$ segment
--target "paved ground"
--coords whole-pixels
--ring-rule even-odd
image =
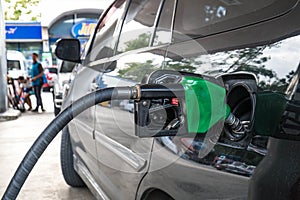
[[[6,187],[23,157],[29,148],[40,133],[50,122],[54,117],[52,99],[51,93],[43,93],[43,99],[47,113],[32,113],[30,112],[24,113],[16,120],[0,122],[0,183],[0,196],[2,197]],[[76,200],[94,199],[88,189],[84,188],[72,188],[65,184],[60,169],[59,153],[60,145],[60,135],[58,135],[50,145],[40,159],[25,183],[22,189],[18,199],[27,200],[35,199],[44,200],[69,199]],[[32,98],[34,106],[35,104],[34,98]]]

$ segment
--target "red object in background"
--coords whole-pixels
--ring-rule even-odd
[[[177,106],[179,105],[179,101],[178,98],[172,98],[171,100],[171,104]]]
[[[57,68],[55,67],[51,67],[49,68],[45,68],[44,72],[46,76],[47,82],[48,83],[44,83],[43,86],[44,89],[49,89],[54,86],[54,82],[56,77],[57,77]]]
[[[52,80],[52,74],[50,73],[49,72],[46,76],[47,80]]]
[[[50,82],[53,78],[52,77],[52,73],[47,72],[49,73],[45,73],[47,81],[47,83],[45,83],[44,82],[43,87],[48,88],[46,87],[51,87],[49,83],[49,80]]]

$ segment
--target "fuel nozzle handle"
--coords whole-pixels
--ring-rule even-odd
[[[238,118],[232,113],[231,112],[225,120],[225,124],[226,122],[231,128],[233,135],[236,136],[240,137],[244,135],[246,130],[244,126]]]

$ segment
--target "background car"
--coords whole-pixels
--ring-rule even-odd
[[[79,41],[71,39],[61,40],[58,44],[60,58],[78,63],[68,94],[64,99],[63,108],[90,92],[108,87],[133,86],[137,83],[150,85],[181,84],[187,76],[211,82],[194,91],[199,97],[198,104],[206,103],[203,114],[212,113],[212,117],[204,121],[202,115],[193,115],[192,121],[199,125],[205,121],[209,124],[225,103],[233,116],[237,119],[234,123],[227,123],[228,118],[221,117],[207,129],[190,133],[180,128],[177,135],[171,132],[185,109],[178,101],[167,98],[152,98],[136,100],[133,113],[118,108],[121,102],[113,99],[105,104],[98,104],[81,113],[63,130],[61,148],[61,165],[64,178],[69,185],[77,187],[86,185],[98,199],[289,199],[299,181],[300,174],[299,155],[291,149],[299,149],[299,121],[296,107],[290,106],[299,104],[299,80],[300,28],[298,20],[300,16],[300,6],[297,1],[211,1],[195,0],[191,1],[153,0],[116,0],[100,18],[94,33],[80,57]],[[213,167],[215,156],[226,155],[241,158],[226,169],[237,174],[223,172]],[[208,94],[202,91],[211,84],[220,89],[223,93],[216,97],[213,92]],[[245,164],[257,167],[252,177],[241,176],[247,168]],[[252,137],[257,134],[267,136],[262,142],[254,142]],[[142,127],[135,123],[138,118],[146,122]],[[265,155],[262,150],[267,139],[268,151]],[[234,130],[233,124],[241,125],[240,131]],[[196,103],[189,109],[197,113]],[[214,106],[214,101],[221,101],[221,106]],[[267,99],[271,97],[279,97],[280,101]],[[288,101],[292,104],[276,104]],[[181,128],[185,122],[179,121]],[[192,100],[186,97],[183,102]]]
[[[26,62],[26,60],[24,54],[18,51],[12,50],[7,50],[7,65],[8,75],[13,78],[16,79],[20,76],[25,76],[26,78],[29,74],[28,69]]]
[[[57,78],[57,74],[58,72],[56,67],[48,67],[44,69],[44,73],[46,77],[47,81],[48,82],[43,84],[43,89],[44,91],[48,91],[53,92],[54,85]]]
[[[58,71],[57,76],[54,80],[54,93],[53,97],[54,105],[54,111],[55,117],[60,111],[63,99],[63,97],[67,94],[69,87],[70,76],[74,67],[75,67],[76,63],[66,61],[62,61],[58,66]]]

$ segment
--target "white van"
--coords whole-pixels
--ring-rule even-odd
[[[13,50],[7,50],[7,65],[8,75],[13,78],[17,78],[20,76],[28,76],[28,70],[25,56],[21,52]]]

